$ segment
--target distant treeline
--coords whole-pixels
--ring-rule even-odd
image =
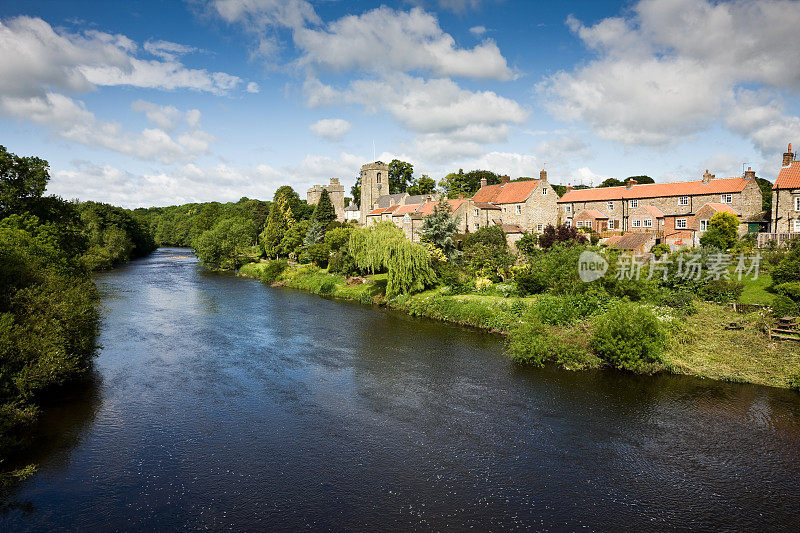
[[[85,373],[95,352],[99,323],[98,294],[91,277],[91,270],[110,268],[131,259],[149,254],[156,246],[144,221],[131,211],[105,204],[69,202],[54,196],[43,196],[49,177],[49,163],[36,157],[19,157],[0,146],[0,473],[5,470],[4,459],[26,441],[27,428],[37,415],[39,401],[45,393]]]

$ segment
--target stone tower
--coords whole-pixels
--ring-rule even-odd
[[[337,220],[341,222],[345,220],[344,203],[344,196],[345,192],[343,184],[341,185],[338,178],[331,178],[329,185],[325,186],[321,185],[315,185],[307,191],[307,202],[314,205],[318,203],[323,189],[327,189],[336,214]]]
[[[389,165],[379,161],[363,165],[361,171],[361,205],[360,222],[362,225],[366,223],[366,216],[374,207],[378,200],[379,196],[389,194],[389,183],[388,179],[389,169]]]

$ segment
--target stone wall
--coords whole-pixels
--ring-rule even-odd
[[[795,228],[795,221],[800,219],[800,211],[796,210],[795,198],[800,198],[800,189],[782,189],[773,191],[773,211],[772,215],[773,223],[772,231],[776,233],[800,233]]]
[[[374,209],[374,206],[380,196],[389,193],[389,165],[381,162],[376,162],[363,165],[361,171],[361,202],[360,206],[361,210],[360,222],[363,224],[367,223],[367,214]]]
[[[327,190],[328,192],[336,214],[337,220],[341,222],[345,221],[344,201],[345,193],[344,186],[341,185],[338,178],[331,178],[329,185],[315,185],[307,190],[307,203],[311,205],[316,205],[319,201],[323,189]]]

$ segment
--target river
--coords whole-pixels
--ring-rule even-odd
[[[93,381],[48,410],[38,429],[40,444],[31,454],[41,464],[38,473],[2,494],[0,529],[7,531],[214,530],[364,530],[636,529],[795,530],[800,522],[800,396],[796,392],[675,376],[642,377],[611,371],[571,372],[552,368],[522,369],[505,360],[499,336],[370,307],[267,286],[255,281],[205,272],[187,249],[160,249],[150,257],[97,276],[106,309]]]

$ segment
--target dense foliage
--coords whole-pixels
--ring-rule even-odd
[[[734,246],[738,239],[738,230],[739,224],[738,217],[732,213],[722,212],[718,212],[711,217],[707,231],[700,237],[700,242],[702,246],[712,246],[722,250],[727,250]]]
[[[574,227],[569,226],[565,224],[557,227],[548,224],[538,240],[540,248],[547,249],[557,243],[578,244],[587,243],[589,240],[586,235],[580,232]]]
[[[451,173],[447,175],[440,181],[439,185],[445,195],[450,198],[454,198],[461,194],[465,196],[473,196],[480,188],[481,179],[485,178],[488,185],[496,184],[500,183],[500,176],[488,170],[473,170],[464,174],[463,169],[459,169],[457,173]]]
[[[637,371],[645,370],[648,365],[654,365],[661,362],[661,358],[665,344],[666,336],[663,327],[654,313],[645,307],[626,302],[621,302],[595,319],[591,345],[595,353],[614,367],[626,370]]]
[[[457,255],[458,251],[453,237],[457,231],[459,221],[457,217],[452,216],[450,205],[443,197],[436,205],[432,214],[425,217],[421,230],[422,240],[431,244],[443,253],[448,260],[452,260]]]
[[[253,252],[256,236],[255,224],[250,219],[224,219],[215,224],[213,228],[201,234],[194,242],[194,248],[200,261],[208,268],[214,270],[235,270],[255,255]]]

